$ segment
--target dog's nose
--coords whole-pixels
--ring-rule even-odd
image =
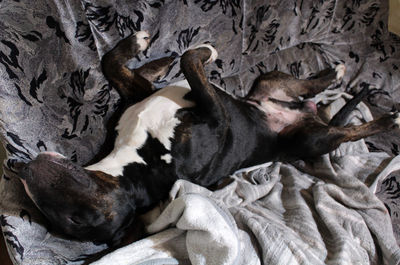
[[[25,179],[27,175],[29,172],[29,168],[28,163],[22,162],[17,162],[15,163],[14,163],[13,167],[16,171],[21,179]]]

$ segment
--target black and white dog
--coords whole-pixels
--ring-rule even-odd
[[[217,51],[208,44],[185,52],[180,59],[181,68],[186,80],[153,93],[152,82],[165,73],[174,58],[168,57],[153,61],[135,70],[129,70],[125,63],[147,47],[149,39],[148,33],[141,31],[117,44],[115,48],[102,57],[103,72],[112,85],[119,91],[127,106],[116,127],[117,135],[112,152],[99,162],[83,168],[57,153],[41,153],[34,160],[20,166],[19,175],[29,196],[56,229],[78,239],[117,244],[136,216],[149,209],[160,201],[167,198],[169,190],[177,179],[183,179],[207,187],[239,169],[270,161],[283,161],[313,158],[334,150],[341,142],[357,140],[367,136],[398,127],[400,123],[399,114],[389,114],[371,122],[357,126],[343,126],[344,117],[356,106],[369,91],[364,90],[357,95],[326,125],[316,116],[317,106],[310,101],[298,99],[315,95],[334,83],[340,81],[344,74],[344,65],[320,72],[313,80],[298,80],[286,74],[276,71],[265,74],[256,79],[248,96],[243,99],[236,99],[210,84],[202,66],[217,59]]]

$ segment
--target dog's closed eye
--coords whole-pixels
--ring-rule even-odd
[[[74,216],[70,216],[69,218],[68,216],[68,220],[73,224],[78,225],[84,225],[84,223],[78,218]]]

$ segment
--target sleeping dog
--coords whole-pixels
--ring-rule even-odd
[[[209,83],[203,67],[217,58],[217,51],[208,44],[186,51],[180,58],[181,69],[186,80],[166,87],[155,92],[152,83],[166,72],[174,57],[166,57],[151,62],[133,71],[126,66],[126,62],[148,47],[149,34],[142,31],[121,41],[102,58],[102,70],[107,79],[119,92],[126,106],[116,128],[117,134],[112,151],[103,160],[83,168],[57,153],[46,152],[38,155],[34,160],[20,166],[19,175],[25,187],[26,192],[56,230],[79,239],[117,244],[137,215],[146,211],[168,197],[168,193],[176,179],[183,179],[207,187],[228,176],[238,169],[272,161],[286,161],[313,158],[334,150],[343,142],[356,140],[397,127],[400,123],[399,114],[388,114],[376,120],[357,126],[344,126],[345,116],[369,93],[365,89],[348,102],[327,125],[316,116],[317,108],[313,102],[299,99],[312,97],[334,83],[340,82],[344,74],[344,66],[340,65],[333,69],[324,70],[310,80],[298,80],[289,75],[276,71],[261,75],[255,81],[247,97],[243,99],[234,98]]]

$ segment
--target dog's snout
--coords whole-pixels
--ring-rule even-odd
[[[14,168],[17,172],[19,177],[22,179],[26,179],[30,171],[29,164],[24,162],[18,162],[14,164]]]
[[[13,168],[17,171],[19,171],[27,165],[27,163],[23,162],[17,162],[13,164]]]

